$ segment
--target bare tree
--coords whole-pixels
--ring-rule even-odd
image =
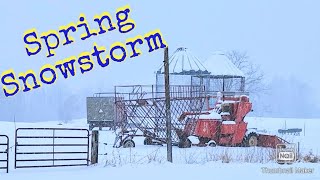
[[[245,74],[245,90],[250,93],[250,97],[252,100],[254,106],[253,108],[254,110],[253,115],[256,116],[262,116],[266,114],[270,113],[270,104],[267,103],[262,100],[264,95],[269,94],[269,89],[265,83],[264,80],[264,74],[258,65],[254,64],[253,62],[249,60],[249,57],[246,52],[241,52],[233,50],[234,51],[231,51],[226,54],[227,56],[235,65],[237,67]]]
[[[267,89],[266,86],[263,81],[264,79],[264,75],[262,71],[259,66],[254,64],[250,61],[249,62],[249,57],[246,52],[241,52],[233,50],[225,54],[231,60],[233,64],[241,70],[245,75],[246,76],[245,81],[245,90],[249,92],[257,95],[263,92]]]

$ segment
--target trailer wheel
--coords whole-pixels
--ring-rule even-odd
[[[147,137],[146,137],[144,141],[144,145],[152,145],[153,143],[151,138]]]
[[[126,140],[123,144],[123,148],[134,148],[135,146],[135,144],[133,140]]]
[[[257,134],[252,132],[252,133],[249,134],[247,139],[247,143],[249,147],[257,146],[258,144],[258,135]]]
[[[191,143],[190,139],[187,138],[187,139],[180,140],[178,144],[178,147],[181,148],[190,148],[192,144],[192,141]]]

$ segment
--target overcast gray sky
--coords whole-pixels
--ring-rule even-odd
[[[155,29],[160,29],[172,52],[180,46],[188,47],[197,56],[204,61],[213,52],[219,50],[226,51],[233,50],[246,51],[253,62],[260,65],[268,80],[278,76],[285,78],[293,76],[306,83],[314,90],[315,102],[320,100],[319,70],[320,24],[320,2],[315,0],[303,1],[285,0],[281,1],[271,0],[215,1],[211,0],[185,1],[179,0],[171,1],[167,0],[159,1],[77,1],[73,0],[41,1],[18,1],[2,1],[0,14],[2,18],[2,24],[0,29],[1,45],[0,72],[12,68],[17,72],[33,69],[37,73],[42,65],[49,63],[53,64],[58,60],[93,49],[93,41],[108,48],[115,40],[124,42],[126,38],[146,33]],[[81,41],[76,37],[76,42],[68,46],[61,46],[56,52],[56,56],[47,59],[44,53],[28,57],[24,49],[23,32],[34,27],[40,32],[53,29],[58,30],[59,26],[73,22],[77,22],[80,13],[85,13],[89,24],[95,25],[92,20],[94,15],[107,11],[114,17],[116,9],[128,3],[132,9],[130,15],[136,22],[136,29],[125,35],[115,31],[98,36],[86,41]],[[141,57],[130,59],[122,63],[113,64],[103,69],[98,67],[90,73],[67,80],[59,79],[59,82],[72,89],[95,89],[97,83],[102,83],[111,89],[114,84],[150,84],[155,82],[154,73],[162,62],[162,50],[148,54],[145,48]]]

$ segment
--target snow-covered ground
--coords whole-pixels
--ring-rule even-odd
[[[302,179],[313,180],[318,180],[320,176],[318,167],[307,164],[302,164],[294,165],[295,168],[301,167],[302,168],[313,168],[315,169],[313,174],[269,174],[263,173],[262,168],[268,167],[269,168],[278,168],[278,166],[274,164],[225,164],[217,162],[213,162],[202,165],[195,164],[193,165],[168,164],[156,165],[152,164],[135,166],[127,165],[120,168],[100,167],[83,167],[71,168],[43,169],[31,170],[31,169],[15,171],[8,174],[1,174],[1,179],[8,180],[24,179],[29,180],[69,180],[106,179],[118,179],[149,180],[182,179],[186,180],[205,179],[224,179],[228,180],[241,179],[251,180],[252,179],[267,180],[271,179],[292,180],[298,180]],[[284,166],[281,168],[291,168],[288,166]]]
[[[248,123],[248,128],[256,128],[260,130],[264,130],[266,132],[271,134],[275,134],[290,142],[298,143],[299,141],[300,147],[300,151],[303,153],[307,153],[311,151],[316,154],[320,155],[320,142],[317,140],[320,134],[319,127],[320,129],[320,119],[305,119],[283,118],[274,118],[252,117],[247,117],[246,119]],[[282,135],[277,133],[279,129],[291,129],[296,128],[302,129],[300,136],[288,135]]]
[[[143,138],[135,138],[136,148],[129,149],[117,148],[112,148],[114,140],[114,132],[106,130],[100,132],[99,145],[99,164],[94,166],[84,167],[76,167],[54,168],[20,169],[15,170],[13,167],[14,161],[14,148],[10,148],[10,174],[5,174],[3,170],[0,170],[0,179],[8,180],[23,179],[29,179],[33,180],[42,179],[53,180],[76,179],[80,180],[102,178],[137,179],[141,180],[146,179],[200,179],[216,179],[217,177],[225,179],[287,179],[320,179],[320,163],[307,163],[301,162],[290,165],[279,165],[272,160],[273,149],[263,148],[207,147],[193,147],[189,149],[180,149],[176,147],[173,148],[173,158],[174,164],[166,163],[166,146],[143,146]],[[320,155],[320,144],[317,139],[320,134],[320,120],[316,119],[287,119],[265,118],[246,118],[249,123],[249,128],[257,128],[272,133],[276,133],[278,129],[285,128],[300,128],[304,130],[299,136],[283,136],[284,139],[295,142],[299,142],[302,155],[311,152],[316,155]],[[16,128],[27,127],[50,127],[87,128],[86,120],[76,120],[67,124],[60,125],[56,122],[24,123],[0,122],[0,134],[4,134],[10,136],[10,147],[14,147],[14,133]],[[302,173],[295,170],[309,170],[308,172]]]

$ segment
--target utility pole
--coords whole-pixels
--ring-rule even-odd
[[[166,111],[165,109],[166,117],[166,127],[167,153],[167,161],[172,162],[172,147],[171,128],[171,117],[170,98],[170,92],[169,73],[169,62],[168,47],[166,47],[164,51],[164,68],[165,86],[165,97]]]

